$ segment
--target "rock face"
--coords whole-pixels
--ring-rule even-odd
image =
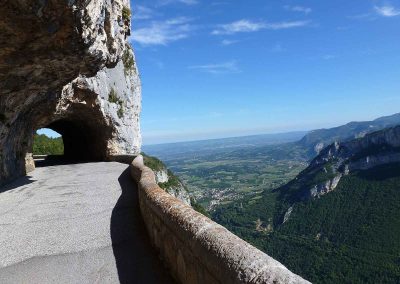
[[[277,205],[276,222],[278,226],[285,224],[300,212],[298,204],[306,202],[308,205],[317,204],[316,200],[322,198],[340,188],[342,183],[359,174],[368,170],[373,173],[378,166],[389,166],[400,162],[400,126],[393,127],[367,134],[363,137],[344,142],[336,142],[323,149],[319,155],[312,161],[308,167],[304,170],[294,179],[285,185],[277,189],[279,204]]]
[[[154,171],[157,184],[161,183],[165,183],[169,181],[169,178],[168,173],[166,169],[160,169],[162,170]]]
[[[334,178],[320,184],[314,186],[310,191],[310,196],[313,198],[320,197],[334,190],[335,190],[341,179],[343,175],[340,173],[338,173]]]
[[[187,205],[191,205],[191,201],[189,193],[187,189],[180,179],[176,176],[175,176],[173,172],[169,170],[163,162],[157,158],[142,154],[144,158],[144,164],[148,167],[154,172],[156,183],[169,194],[179,199]]]
[[[175,197],[183,202],[188,205],[191,205],[191,201],[190,196],[186,188],[182,182],[170,171],[166,168],[154,172],[156,173],[155,174],[157,184],[161,186],[166,192]]]
[[[93,160],[108,160],[114,155],[135,154],[140,153],[141,140],[139,125],[139,117],[141,109],[141,87],[133,51],[126,41],[130,33],[130,4],[128,0],[53,0],[49,1],[29,0],[0,0],[0,179],[1,184],[32,170],[32,151],[33,135],[37,129],[47,127],[59,132],[63,137],[66,157]]]
[[[347,175],[352,170],[364,170],[372,168],[379,165],[400,161],[400,126],[398,126],[369,134],[361,138],[341,143],[336,142],[326,148],[311,162],[310,167],[317,167],[327,163],[331,163],[337,171]]]
[[[336,142],[325,148],[296,179],[297,183],[305,185],[305,191],[300,195],[301,199],[318,198],[336,189],[342,178],[353,171],[360,170],[367,170],[382,165],[391,163],[400,162],[400,126],[397,126],[368,134],[361,138],[345,142]]]

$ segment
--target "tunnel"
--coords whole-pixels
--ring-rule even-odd
[[[57,132],[62,136],[64,145],[64,158],[70,160],[97,161],[105,159],[107,146],[105,137],[107,136],[105,128],[99,128],[91,127],[89,123],[77,120],[63,120],[65,119],[53,122],[45,127]]]
[[[47,128],[59,133],[62,137],[64,148],[63,160],[78,161],[98,161],[105,160],[107,156],[107,143],[112,135],[111,129],[98,121],[94,121],[78,115],[79,116],[56,120],[40,128]]]

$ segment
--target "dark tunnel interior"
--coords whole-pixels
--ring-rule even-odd
[[[51,123],[45,127],[53,130],[59,133],[62,137],[64,145],[64,155],[62,159],[78,161],[97,161],[104,160],[106,156],[108,135],[106,128],[99,125],[95,125],[89,121],[62,119]]]

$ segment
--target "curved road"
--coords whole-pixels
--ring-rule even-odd
[[[171,278],[167,275],[148,241],[138,205],[137,188],[130,178],[127,165],[116,163],[84,163],[37,168],[29,177],[24,177],[9,185],[0,189],[0,284],[15,283],[172,283]]]

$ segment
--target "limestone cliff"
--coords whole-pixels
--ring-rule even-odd
[[[314,167],[326,163],[330,161],[334,163],[335,168],[340,172],[348,174],[349,170],[363,169],[363,170],[371,168],[381,164],[399,161],[400,137],[400,126],[397,126],[372,133],[365,136],[364,137],[341,143],[336,142],[323,150],[320,155],[311,162],[310,167]]]
[[[130,31],[130,2],[126,0],[73,0],[69,1],[59,0],[44,1],[34,0],[0,0],[0,169],[0,184],[24,174],[32,169],[31,153],[34,131],[44,127],[52,128],[63,136],[65,148],[65,157],[93,160],[106,160],[115,155],[140,153],[141,140],[139,125],[139,117],[141,109],[141,86],[133,51],[127,41]]]
[[[144,162],[146,166],[153,170],[156,179],[156,183],[163,189],[168,193],[184,202],[186,205],[191,205],[191,201],[189,193],[184,185],[178,177],[173,174],[170,170],[168,170],[164,163],[157,158],[148,156],[143,154],[144,158]]]
[[[301,199],[314,198],[320,197],[336,189],[342,178],[354,171],[359,170],[367,170],[379,166],[391,163],[400,162],[400,126],[397,126],[368,134],[361,138],[345,142],[336,142],[322,150],[320,154],[311,162],[309,167],[302,172],[291,184],[301,184],[303,189],[297,193]]]

